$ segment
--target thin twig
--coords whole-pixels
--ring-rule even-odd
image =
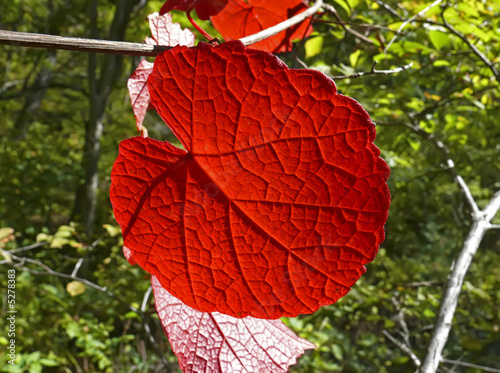
[[[412,352],[410,348],[400,342],[389,333],[385,330],[383,330],[383,334],[395,344],[405,353],[410,357],[415,367],[420,367],[421,363],[418,357]]]
[[[424,139],[430,141],[443,155],[445,159],[446,167],[445,169],[450,173],[464,194],[466,199],[473,211],[473,216],[478,215],[479,213],[479,209],[471,193],[469,188],[462,178],[458,173],[455,168],[455,164],[451,158],[448,150],[446,146],[440,141],[435,139],[433,135],[427,132],[423,129],[417,124],[413,124],[403,123],[402,125],[417,134]],[[411,116],[408,117],[412,120],[414,119]]]
[[[405,19],[395,10],[387,4],[384,2],[380,0],[375,0],[377,4],[378,4],[384,7],[390,13],[394,15],[400,19],[401,20]]]
[[[45,242],[40,242],[36,243],[23,247],[7,251],[8,254],[14,254],[25,251],[30,250],[47,245],[50,242],[43,241]]]
[[[82,263],[83,263],[84,259],[85,258],[81,257],[76,264],[73,271],[71,275],[71,277],[76,277],[77,274],[80,268]]]
[[[449,24],[445,18],[444,14],[446,7],[441,13],[441,17],[443,21],[443,25],[454,34],[458,37],[465,43],[469,46],[469,47],[488,67],[492,72],[499,83],[500,81],[500,74],[498,70],[497,70],[492,62],[473,44],[469,41],[467,37],[454,28],[451,24]]]
[[[424,14],[432,8],[441,3],[444,0],[437,0],[419,12],[402,23],[391,40],[390,41],[386,46],[384,50],[384,54],[385,53],[387,52],[389,48],[399,35],[403,29],[408,24],[420,16]]]
[[[487,372],[500,373],[500,369],[497,369],[484,366],[470,363],[463,362],[456,360],[442,359],[441,361],[445,363],[458,365],[466,367],[474,368],[482,370]]]
[[[81,278],[75,275],[75,276],[55,271],[43,263],[39,261],[29,258],[23,257],[19,257],[11,254],[11,252],[0,249],[0,253],[1,252],[20,262],[16,267],[17,269],[28,272],[38,275],[51,275],[67,279],[69,279],[81,282],[88,286],[101,292],[117,300],[128,307],[131,310],[139,314],[140,312],[137,308],[127,303],[106,288],[98,285],[86,279]],[[28,268],[23,266],[25,262],[33,264],[40,267],[44,269],[44,271],[39,271]]]
[[[0,30],[0,44],[53,49],[57,49],[72,50],[84,52],[92,52],[112,54],[150,56],[156,56],[166,50],[172,49],[172,47],[146,44],[103,40],[90,39],[69,37],[12,31]]]
[[[145,317],[149,298],[151,294],[152,290],[152,286],[149,287],[144,296],[141,306],[141,314],[144,321],[143,323],[144,329],[148,336],[150,342],[157,354],[160,358],[164,367],[167,372],[171,372],[168,362],[160,350],[158,344],[153,335],[147,321],[151,319]]]
[[[152,290],[152,286],[149,286],[149,287],[144,296],[143,299],[141,306],[141,311],[142,313],[146,312],[146,310],[149,298],[151,294]]]
[[[345,76],[335,76],[331,77],[332,79],[337,80],[356,78],[368,75],[382,74],[385,75],[397,73],[408,69],[412,67],[414,63],[410,63],[406,65],[394,69],[386,70],[377,70],[374,68],[376,64],[376,62],[374,62],[370,71],[364,72],[358,72],[351,75]]]
[[[303,21],[308,17],[316,13],[323,4],[323,0],[316,0],[314,4],[303,12],[296,15],[276,25],[261,31],[255,34],[244,37],[239,40],[246,46],[256,43],[287,29]]]
[[[328,12],[334,15],[338,22],[344,30],[348,32],[369,44],[375,44],[375,42],[365,36],[357,31],[349,27],[345,21],[341,18],[339,14],[336,10],[334,6],[329,4],[323,4],[323,8]]]

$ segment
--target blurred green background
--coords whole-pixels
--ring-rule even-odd
[[[500,82],[471,45],[500,69],[500,1],[444,1],[406,25],[388,50],[384,51],[402,23],[432,3],[423,1],[329,0],[339,16],[327,11],[315,25],[315,32],[288,54],[279,56],[292,68],[315,67],[335,79],[339,91],[360,101],[377,124],[377,144],[392,170],[389,182],[393,200],[385,240],[377,258],[347,296],[313,314],[283,321],[293,330],[319,347],[306,353],[291,370],[298,372],[415,372],[412,361],[385,333],[410,346],[416,355],[423,358],[439,307],[443,284],[470,228],[471,209],[446,166],[446,156],[435,144],[442,142],[481,208],[500,187]],[[113,218],[108,196],[111,167],[116,157],[119,141],[137,134],[125,83],[141,58],[97,55],[0,45],[0,248],[11,253],[0,258],[0,287],[3,300],[0,315],[0,372],[142,372],[165,371],[165,361],[171,371],[178,371],[176,361],[156,315],[152,297],[141,307],[151,279],[145,272],[123,259],[121,234]],[[160,9],[162,1],[120,0],[113,1],[13,0],[1,4],[0,29],[140,42],[149,34],[147,15]],[[444,355],[446,359],[477,364],[500,370],[500,230],[488,231],[467,275]],[[17,311],[17,366],[7,365],[7,270],[17,265],[16,303]],[[162,121],[151,111],[144,121],[152,138],[177,141]],[[412,68],[396,73],[349,77],[355,73],[372,71],[374,61],[378,70],[390,70],[413,63]],[[443,362],[439,371],[476,372],[481,370]],[[174,20],[190,27],[183,13],[175,12]],[[68,278],[75,271],[87,284]],[[206,21],[206,30],[218,35]]]

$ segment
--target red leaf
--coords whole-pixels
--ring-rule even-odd
[[[268,320],[256,319],[251,317],[239,319],[218,313],[204,313],[193,309],[187,306],[166,291],[155,276],[152,276],[152,285],[154,292],[157,311],[164,331],[174,351],[178,358],[181,369],[185,372],[219,372],[223,373],[250,372],[286,372],[289,366],[296,363],[296,358],[303,354],[306,349],[314,349],[315,345],[297,336],[291,331],[279,320]]]
[[[152,37],[144,39],[146,43],[152,45],[159,45],[172,46],[179,45],[194,46],[195,40],[195,35],[188,29],[182,30],[180,24],[176,23],[172,23],[172,16],[168,14],[164,16],[160,16],[157,12],[148,16]],[[136,126],[138,131],[142,133],[147,137],[147,131],[142,125],[147,111],[150,106],[150,97],[147,85],[147,80],[150,74],[153,70],[153,63],[143,60],[130,77],[127,85],[134,114],[136,118]]]
[[[165,2],[160,11],[162,15],[169,12],[173,9],[181,10],[188,12],[195,9],[200,19],[205,20],[209,20],[211,16],[213,16],[217,14],[225,7],[229,0],[169,0]]]
[[[147,81],[149,76],[153,70],[153,64],[143,59],[128,80],[127,85],[131,101],[132,107],[136,120],[136,125],[138,132],[143,132],[144,128],[142,124],[144,120],[147,111],[150,105],[150,97],[147,85]]]
[[[284,21],[301,12],[307,8],[305,4],[300,0],[276,0],[272,1],[262,0],[229,0],[225,9],[217,16],[210,18],[214,26],[226,40],[233,40],[254,34]],[[260,42],[253,44],[252,48],[259,49],[275,53],[284,52],[288,52],[292,50],[292,40],[299,39],[309,36],[312,32],[309,19],[305,21]]]
[[[213,47],[201,42],[197,48],[178,47],[157,57],[149,82],[152,104],[189,152],[181,150],[168,143],[145,138],[133,138],[121,142],[119,156],[113,167],[111,197],[116,219],[122,228],[125,244],[138,264],[157,277],[169,292],[189,306],[204,312],[216,311],[238,317],[275,318],[313,312],[321,306],[333,303],[346,294],[365,270],[364,265],[373,260],[384,237],[383,227],[388,215],[390,196],[386,182],[390,171],[374,144],[375,128],[364,109],[354,100],[336,93],[334,82],[317,71],[290,69],[270,53],[245,48],[238,40]]]
[[[172,23],[172,18],[171,14],[161,15],[154,13],[148,16],[152,38],[147,37],[144,41],[148,44],[155,45],[174,46],[178,45],[189,46],[194,46],[195,42],[195,35],[188,29],[182,30],[180,23]]]

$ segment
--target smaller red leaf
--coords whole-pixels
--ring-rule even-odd
[[[152,36],[151,38],[147,37],[144,41],[148,44],[155,45],[174,46],[178,45],[185,46],[194,46],[195,42],[195,35],[188,29],[182,30],[180,23],[172,23],[172,17],[170,14],[160,15],[158,13],[154,13],[148,16],[149,24]]]
[[[315,345],[297,336],[279,320],[266,320],[249,317],[239,319],[216,312],[210,313],[197,311],[186,305],[165,290],[156,277],[152,275],[152,286],[154,291],[156,308],[163,328],[184,372],[220,372],[224,373],[249,372],[286,372],[289,366],[296,363],[296,358],[303,354],[306,349],[314,349]]]
[[[142,124],[151,101],[148,89],[147,82],[149,76],[153,70],[153,64],[143,59],[128,80],[127,86],[134,114],[136,118],[136,125],[138,132],[143,133],[145,129]]]
[[[271,2],[264,0],[229,0],[227,5],[221,13],[211,19],[214,26],[226,40],[233,40],[254,34],[284,21],[305,10],[307,7],[302,0],[276,0]],[[308,36],[312,33],[312,29],[309,19],[273,36],[252,45],[252,48],[259,49],[275,53],[288,52],[292,50],[292,45],[291,41],[295,39],[301,39]]]
[[[172,17],[169,13],[161,17],[158,13],[154,13],[148,16],[150,28],[152,36],[145,39],[145,44],[155,45],[174,46],[179,45],[194,46],[195,42],[195,35],[188,29],[182,30],[180,24],[172,22]],[[147,82],[149,76],[153,70],[153,63],[143,60],[130,77],[127,84],[134,114],[136,118],[136,125],[138,132],[142,133],[144,137],[147,137],[147,130],[142,124],[144,120],[147,110],[153,108],[149,105],[151,101],[148,89]]]
[[[188,12],[195,9],[200,19],[204,20],[208,20],[212,16],[217,15],[227,4],[229,0],[167,0],[160,10],[160,13],[162,15],[169,12],[174,9]]]

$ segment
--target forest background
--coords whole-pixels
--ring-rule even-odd
[[[377,145],[393,171],[389,180],[392,202],[384,243],[376,259],[347,296],[313,314],[283,320],[290,328],[319,347],[306,353],[290,371],[303,372],[415,372],[415,358],[423,359],[438,313],[444,283],[473,223],[474,206],[464,192],[468,190],[481,210],[500,188],[500,76],[500,1],[391,1],[327,0],[322,18],[314,24],[314,33],[281,58],[292,68],[315,68],[334,78],[339,91],[361,102],[377,125]],[[117,155],[119,141],[137,135],[126,83],[141,58],[5,46],[0,48],[0,249],[10,252],[0,259],[0,281],[3,299],[0,322],[0,345],[3,350],[8,345],[6,315],[7,270],[16,265],[17,345],[18,365],[9,367],[6,354],[0,354],[0,372],[176,371],[176,361],[160,326],[149,291],[150,279],[141,269],[129,265],[123,256],[120,229],[114,221],[108,196],[111,167]],[[500,229],[488,230],[467,274],[439,370],[461,372],[500,371],[500,267]],[[70,36],[141,42],[149,34],[147,15],[158,10],[163,2],[139,0],[91,1],[47,0],[15,0],[1,2],[0,29]],[[159,117],[149,112],[145,122],[151,138],[177,141]],[[190,27],[183,12],[174,12],[174,21]],[[213,35],[218,35],[208,22],[200,22]],[[400,346],[411,348],[413,356]]]

